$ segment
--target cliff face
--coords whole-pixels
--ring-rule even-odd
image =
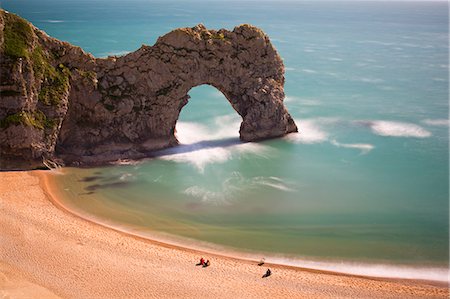
[[[207,30],[202,24],[192,28],[177,29],[159,38],[154,46],[143,46],[136,51],[125,56],[96,59],[79,48],[52,38],[15,15],[0,10],[0,165],[0,169],[40,167],[45,159],[57,159],[67,164],[84,165],[100,164],[119,159],[145,157],[153,150],[176,145],[175,126],[181,109],[189,101],[188,91],[193,87],[204,84],[212,85],[222,92],[242,119],[240,134],[241,140],[250,141],[281,136],[298,130],[283,104],[284,67],[281,59],[265,34],[257,28],[247,25],[238,26],[232,31],[223,30]]]

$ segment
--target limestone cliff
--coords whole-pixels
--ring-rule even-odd
[[[244,142],[282,136],[298,129],[283,104],[284,69],[283,62],[265,34],[258,28],[248,25],[241,25],[232,30],[207,30],[202,24],[192,28],[180,28],[160,37],[153,46],[143,46],[135,52],[120,57],[96,58],[79,48],[52,38],[14,14],[0,10],[0,169],[20,169],[40,167],[45,159],[56,159],[66,164],[79,165],[93,165],[126,158],[136,159],[148,156],[151,151],[176,145],[175,127],[181,108],[188,103],[190,89],[199,85],[208,84],[220,90],[243,120],[240,129],[240,137]]]

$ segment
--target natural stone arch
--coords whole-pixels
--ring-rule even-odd
[[[244,141],[252,141],[281,136],[298,129],[283,104],[284,68],[282,60],[270,42],[269,38],[260,30],[249,25],[238,26],[233,31],[221,30],[207,30],[202,24],[192,28],[177,29],[159,38],[154,46],[143,46],[138,50],[125,56],[96,60],[95,72],[97,76],[98,83],[94,86],[80,84],[82,93],[72,92],[70,102],[75,104],[69,109],[69,113],[61,130],[58,154],[66,160],[83,158],[86,163],[92,163],[89,157],[96,161],[100,158],[116,159],[121,156],[132,157],[143,155],[149,151],[178,144],[173,133],[181,110],[188,100],[188,92],[193,87],[206,84],[214,87],[223,93],[234,109],[243,119],[240,129],[240,138]],[[84,118],[85,124],[80,131],[80,125],[74,125],[73,120],[79,120],[81,114]],[[86,93],[90,94],[89,102],[86,101]]]
[[[248,25],[237,26],[233,31],[221,30],[207,30],[202,24],[192,28],[177,29],[159,38],[154,46],[143,46],[136,51],[121,57],[96,58],[69,44],[54,39],[14,15],[7,15],[1,10],[0,19],[0,28],[10,28],[9,23],[22,22],[31,28],[26,36],[22,35],[24,48],[17,58],[1,50],[3,67],[8,75],[0,87],[0,92],[9,98],[0,103],[0,138],[1,168],[24,168],[42,165],[42,160],[59,158],[62,163],[92,165],[120,159],[134,159],[148,156],[155,150],[176,145],[175,126],[182,108],[187,102],[189,89],[204,84],[213,86],[222,92],[234,109],[242,118],[240,137],[244,142],[282,136],[298,129],[283,104],[284,94],[284,69],[283,62],[265,34],[258,28]],[[0,42],[4,36],[1,29]]]

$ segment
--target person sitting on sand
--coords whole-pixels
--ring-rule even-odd
[[[266,273],[261,277],[263,278],[267,277],[271,275],[271,270],[269,269],[267,269]]]
[[[198,265],[204,266],[205,262],[206,261],[202,258],[204,257],[201,257],[200,262],[197,264],[195,265],[200,266]]]

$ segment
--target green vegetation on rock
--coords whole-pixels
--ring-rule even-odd
[[[38,110],[34,112],[29,112],[23,111],[13,114],[6,116],[4,119],[0,120],[0,128],[6,128],[12,125],[21,125],[30,126],[34,127],[38,129],[50,129],[55,127],[56,123],[54,120],[47,118],[43,112]]]
[[[61,64],[55,68],[50,62],[49,55],[45,53],[42,47],[38,44],[33,49],[33,30],[31,24],[16,15],[2,11],[2,16],[4,20],[4,39],[3,50],[5,55],[16,59],[21,58],[29,58],[33,67],[35,78],[42,81],[41,89],[38,96],[38,100],[46,105],[58,105],[61,101],[62,96],[68,91],[69,85],[69,80],[70,72],[68,68]],[[2,91],[2,95],[7,96],[18,95],[7,91]]]
[[[215,33],[211,35],[211,38],[214,39],[221,40],[225,40],[225,37],[223,33]]]
[[[39,93],[38,100],[46,105],[56,105],[60,103],[62,95],[66,92],[69,87],[69,79],[70,71],[65,66],[61,64],[56,68],[51,65],[46,55],[40,46],[36,46],[31,55],[35,77],[44,79]]]
[[[214,40],[218,40],[223,41],[227,40],[227,39],[223,33],[216,32],[210,33],[212,32],[205,32],[207,31],[201,33],[201,35],[202,39],[207,40],[211,39]]]
[[[4,24],[5,22],[4,31],[4,42],[3,49],[6,56],[9,56],[17,59],[18,58],[28,57],[28,49],[32,43],[33,33],[32,27],[28,22],[16,15],[9,13],[3,12]]]
[[[31,55],[31,59],[33,66],[34,73],[35,77],[38,77],[44,75],[49,68],[51,68],[44,54],[41,46],[36,46],[34,50],[32,51]]]
[[[43,83],[41,89],[39,93],[38,100],[46,105],[58,105],[61,101],[61,97],[68,91],[69,87],[69,83],[70,71],[67,67],[60,63],[57,68],[52,67],[44,58],[44,62],[41,67],[37,67],[37,70],[43,72]]]
[[[93,71],[86,71],[78,69],[75,70],[80,74],[80,76],[90,81],[94,81],[97,77],[97,74]]]

